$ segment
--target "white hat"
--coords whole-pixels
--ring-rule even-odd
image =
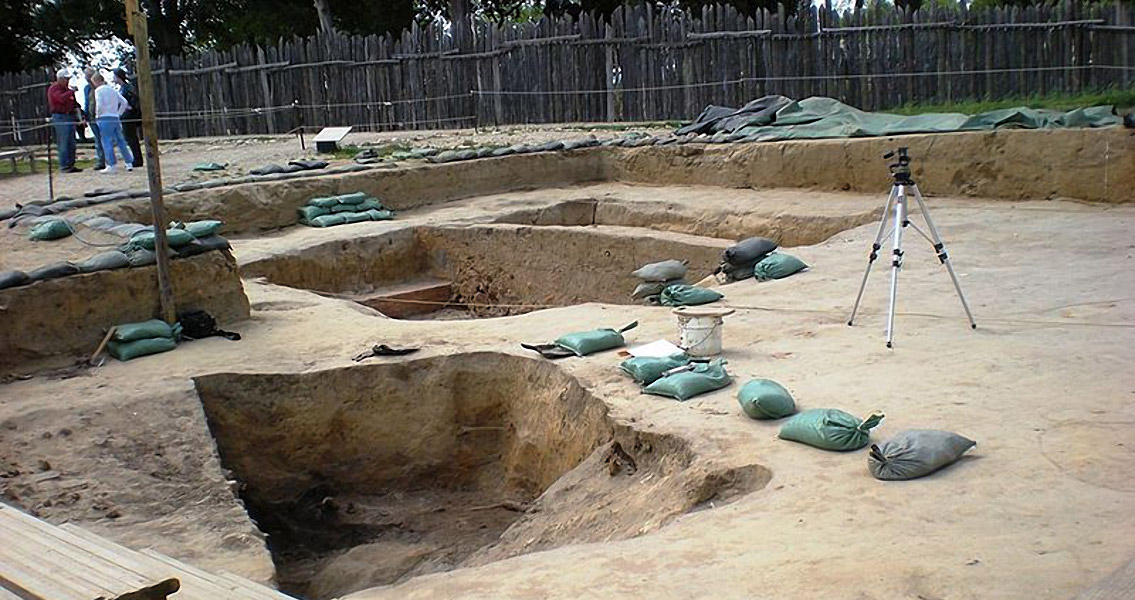
[[[65,79],[63,78],[70,79],[71,74],[69,70],[66,68],[62,68],[56,71],[56,75],[57,79]]]

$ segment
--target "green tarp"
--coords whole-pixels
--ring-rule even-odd
[[[998,128],[1035,129],[1077,127],[1106,127],[1122,123],[1112,106],[1097,106],[1064,112],[1021,107],[991,111],[974,115],[955,113],[941,113],[910,116],[862,111],[831,98],[813,97],[795,101],[780,97],[767,97],[761,99],[768,108],[779,106],[771,117],[738,119],[737,115],[745,113],[726,113],[718,106],[716,111],[705,111],[699,118],[707,121],[693,123],[678,130],[711,133],[731,133],[731,139],[743,138],[748,141],[774,141],[778,140],[884,136],[908,134],[990,130]]]

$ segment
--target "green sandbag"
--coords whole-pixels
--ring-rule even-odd
[[[146,321],[124,324],[117,326],[112,339],[119,342],[129,342],[143,339],[160,337],[173,339],[180,330],[159,319],[152,319]]]
[[[377,198],[369,197],[361,203],[356,205],[356,211],[362,212],[363,211],[373,209],[380,210],[384,210],[385,208],[381,202]]]
[[[880,413],[873,413],[863,420],[838,409],[813,409],[795,415],[785,422],[778,435],[782,439],[796,441],[822,449],[844,451],[857,450],[867,445],[869,441],[869,431],[880,423],[884,416]]]
[[[340,203],[337,197],[316,197],[308,201],[307,205],[325,208],[330,208]]]
[[[173,350],[177,344],[173,339],[164,337],[155,337],[126,342],[110,341],[107,346],[109,354],[120,361],[127,361],[139,357]]]
[[[346,204],[338,204],[331,206],[328,210],[332,213],[342,213],[355,212],[359,209],[356,205]]]
[[[370,215],[366,212],[346,212],[340,213],[344,218],[346,223],[357,223],[371,220]]]
[[[344,224],[346,220],[343,213],[337,213],[333,214],[329,214],[316,217],[310,220],[310,225],[317,227],[325,227]]]
[[[208,237],[217,234],[223,225],[223,222],[218,220],[202,220],[188,223],[185,226],[185,230],[189,232],[195,238],[199,238]]]
[[[738,400],[745,414],[751,418],[762,420],[783,418],[796,412],[795,403],[789,391],[780,384],[774,381],[766,379],[755,379],[746,383],[740,390],[738,394]]]
[[[364,192],[355,192],[350,194],[340,195],[335,197],[339,204],[348,205],[357,205],[363,203],[368,197]]]
[[[724,363],[720,358],[709,363],[698,363],[693,365],[691,370],[679,372],[662,377],[645,387],[643,391],[648,394],[664,396],[684,401],[705,393],[726,387],[732,382],[731,378],[725,370]]]
[[[191,169],[194,171],[203,172],[224,170],[226,167],[226,165],[214,162],[209,162],[205,163],[201,163],[196,165]]]
[[[620,365],[620,369],[632,377],[635,382],[645,386],[652,383],[661,377],[668,370],[688,364],[691,359],[686,353],[680,353],[667,357],[634,357],[624,360]]]
[[[662,291],[660,301],[663,306],[690,306],[710,303],[722,299],[723,295],[713,290],[691,285],[678,284],[666,286]]]
[[[618,330],[605,328],[582,332],[567,334],[555,340],[554,344],[571,351],[581,357],[597,352],[623,346],[625,342],[622,333],[637,326],[639,322],[636,321]]]
[[[62,219],[57,218],[44,221],[37,224],[30,230],[28,235],[29,239],[43,241],[60,239],[72,235],[72,230],[68,223]]]
[[[366,211],[366,213],[372,221],[382,221],[394,219],[394,212],[389,210],[370,209]]]
[[[310,223],[314,219],[321,216],[329,214],[330,211],[326,208],[311,205],[299,207],[297,210],[300,216],[301,221]]]
[[[759,281],[766,281],[784,278],[809,267],[803,261],[793,256],[777,252],[773,252],[754,265],[754,276]]]
[[[194,241],[195,237],[185,229],[170,229],[166,231],[167,242],[171,248],[178,248]],[[155,233],[151,230],[145,230],[134,235],[129,239],[132,245],[149,250],[155,250]]]

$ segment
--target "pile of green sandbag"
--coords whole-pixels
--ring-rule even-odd
[[[211,250],[229,247],[228,241],[217,234],[223,226],[223,222],[218,220],[202,220],[187,223],[173,222],[165,232],[168,245],[179,256],[187,256]],[[118,249],[127,254],[154,252],[156,245],[156,234],[153,227],[147,227],[131,235],[127,243]]]
[[[665,357],[634,357],[624,360],[620,365],[621,370],[632,377],[642,388],[645,393],[673,398],[682,401],[728,386],[732,381],[724,367],[724,361],[720,359],[707,363],[695,363],[687,353],[680,353]]]
[[[726,281],[738,281],[752,277],[755,265],[778,247],[775,241],[761,237],[754,237],[740,241],[723,251],[717,272],[723,274]]]
[[[154,319],[146,321],[126,324],[117,326],[107,347],[110,355],[121,361],[126,361],[143,356],[164,352],[174,349],[181,332],[180,324],[170,325],[160,319]]]
[[[673,398],[680,401],[684,401],[697,396],[726,387],[733,381],[725,369],[725,361],[719,358],[707,363],[690,363],[678,371],[669,371],[648,385],[642,387],[645,393]]]
[[[378,199],[360,192],[336,196],[312,198],[307,204],[298,209],[300,223],[311,227],[326,227],[350,223],[391,220],[394,216],[393,211],[386,209]]]

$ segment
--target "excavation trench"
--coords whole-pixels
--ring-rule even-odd
[[[635,430],[610,418],[605,405],[550,362],[504,354],[476,353],[293,374],[213,374],[194,380],[223,462],[233,473],[248,511],[267,536],[282,590],[319,600],[428,573],[484,563],[565,544],[619,539],[645,533],[694,508],[726,502],[768,483],[770,472],[758,465],[730,465],[701,460],[682,438]]]
[[[243,276],[265,277],[272,283],[319,292],[365,304],[391,317],[409,317],[430,313],[449,304],[465,309],[471,317],[489,317],[525,313],[539,308],[597,302],[629,305],[636,282],[629,274],[644,263],[676,256],[689,261],[690,276],[695,281],[710,274],[728,241],[680,234],[663,234],[639,228],[494,224],[457,227],[422,226],[391,231],[344,241],[336,241],[261,260],[242,267]]]
[[[713,273],[722,250],[738,239],[759,235],[770,237],[787,246],[816,244],[843,230],[878,219],[875,209],[841,215],[794,216],[786,213],[747,214],[741,209],[714,212],[690,211],[678,204],[663,202],[618,202],[583,198],[504,212],[491,223],[468,225],[433,225],[411,226],[321,243],[281,253],[241,265],[244,277],[266,277],[270,282],[354,301],[394,318],[469,318],[513,315],[553,306],[567,306],[590,302],[629,304],[637,281],[629,273],[646,263],[673,258],[689,261],[688,281],[694,283]]]

